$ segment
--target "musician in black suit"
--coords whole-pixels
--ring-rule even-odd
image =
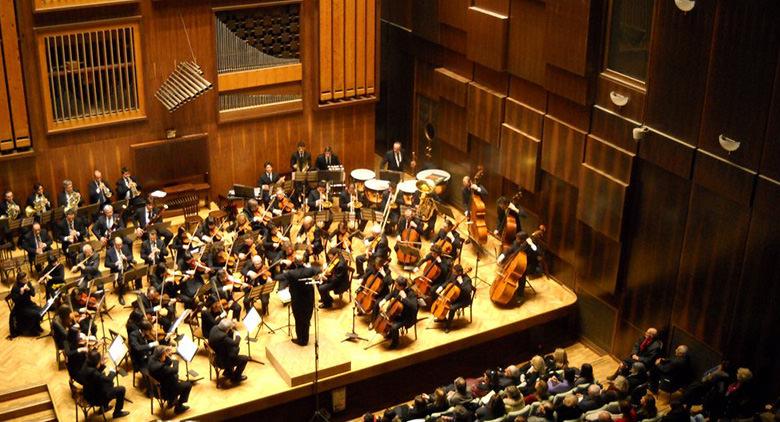
[[[162,221],[162,214],[165,209],[167,209],[167,204],[160,207],[154,207],[153,199],[150,195],[146,200],[143,207],[137,209],[133,216],[134,225],[142,230],[136,233],[145,241],[149,235],[145,231],[148,225],[156,224]],[[159,227],[157,230],[159,237],[161,237],[166,247],[174,236],[167,228]]]
[[[56,224],[55,229],[56,239],[61,243],[61,248],[65,253],[69,264],[74,265],[76,257],[78,252],[69,253],[68,249],[72,244],[82,242],[88,239],[89,235],[86,224],[78,217],[75,210],[69,209],[65,214],[64,218]]]
[[[305,143],[301,140],[297,145],[296,151],[291,155],[290,162],[290,167],[293,172],[298,171],[307,171],[311,166],[311,155],[306,149]]]
[[[257,184],[261,189],[263,194],[262,201],[267,205],[274,190],[274,184],[278,183],[280,179],[279,174],[274,172],[272,163],[270,161],[266,161],[264,165],[265,172],[261,174],[258,180]]]
[[[518,281],[519,285],[517,291],[517,300],[521,299],[524,295],[524,290],[527,279],[527,276],[537,274],[539,255],[540,251],[538,245],[524,232],[521,231],[516,234],[514,242],[509,247],[505,248],[497,258],[497,263],[503,266],[519,253],[525,253],[527,261],[527,270]]]
[[[48,211],[52,209],[52,205],[47,194],[45,192],[43,185],[40,183],[35,183],[33,187],[33,192],[27,197],[26,205],[34,208],[36,201],[44,201],[46,205],[43,209],[43,211]]]
[[[232,319],[224,318],[217,325],[213,327],[208,335],[208,344],[214,351],[216,355],[215,363],[217,367],[223,369],[225,376],[235,384],[247,379],[243,372],[249,360],[248,356],[239,354],[241,338],[234,330],[235,323]]]
[[[372,235],[363,240],[367,249],[365,254],[360,255],[356,259],[356,269],[358,277],[363,277],[366,262],[373,257],[386,258],[389,254],[389,249],[387,237],[385,234],[381,233],[381,227],[376,223],[372,228]],[[373,250],[369,249],[376,239],[376,243],[373,247]]]
[[[354,183],[349,183],[346,188],[339,193],[339,206],[342,212],[354,212],[356,221],[358,222],[358,227],[362,232],[367,222],[363,220],[359,209],[365,204],[365,194],[358,192]]]
[[[84,397],[89,404],[106,408],[112,400],[116,399],[112,417],[115,419],[127,416],[129,412],[123,411],[126,389],[122,386],[114,386],[113,378],[116,376],[116,372],[111,370],[108,375],[104,374],[105,366],[105,357],[100,354],[97,350],[93,350],[88,353],[85,365],[82,371],[83,389]]]
[[[452,264],[452,259],[447,257],[443,256],[441,247],[437,244],[432,245],[428,254],[418,262],[417,266],[414,270],[415,273],[424,268],[424,264],[430,261],[432,263],[440,267],[441,270],[439,276],[430,280],[431,288],[431,292],[434,292],[440,288],[448,280]]]
[[[408,167],[413,167],[417,164],[412,160],[410,155],[405,152],[401,147],[401,143],[396,141],[393,145],[392,149],[386,152],[380,165],[380,169],[386,165],[387,165],[387,170],[403,172]]]
[[[287,270],[275,276],[274,280],[286,280],[289,284],[291,299],[292,312],[294,317],[295,323],[296,338],[292,340],[296,345],[304,346],[308,344],[310,323],[313,312],[315,294],[313,284],[308,280],[321,272],[321,268],[315,264],[309,267],[300,267]]]
[[[327,253],[327,258],[329,263],[337,262],[328,275],[318,287],[321,305],[319,307],[325,309],[331,308],[333,304],[333,299],[330,294],[331,291],[336,294],[340,294],[350,289],[348,271],[348,266],[344,258],[339,249],[332,248]]]
[[[102,173],[98,170],[95,170],[93,174],[93,179],[89,182],[88,187],[89,200],[91,204],[99,203],[99,209],[102,209],[105,205],[110,203],[113,196],[113,192],[109,186],[103,181]]]
[[[455,228],[455,222],[449,219],[445,219],[444,226],[438,231],[436,236],[433,241],[434,244],[440,240],[446,239],[452,244],[453,248],[452,252],[450,253],[451,257],[459,256],[459,252],[463,244],[463,240],[461,238],[459,232]]]
[[[229,272],[224,268],[222,267],[217,270],[215,275],[209,280],[215,288],[214,290],[219,294],[219,299],[223,299],[227,302],[223,306],[220,302],[220,309],[225,312],[229,312],[232,311],[232,316],[237,319],[239,319],[241,314],[241,308],[238,302],[233,301],[233,283],[231,282]]]
[[[92,232],[104,245],[108,244],[109,237],[113,232],[124,229],[125,226],[122,220],[119,216],[115,215],[114,210],[112,205],[106,205],[103,209],[103,213],[92,226]],[[126,236],[123,240],[128,246],[131,242]]]
[[[123,244],[122,240],[116,237],[112,246],[107,248],[104,265],[109,268],[111,273],[120,275],[117,282],[119,299],[120,304],[125,305],[124,296],[126,288],[124,281],[120,278],[136,263],[133,258],[132,251],[129,246]],[[141,279],[135,279],[135,289],[141,289]]]
[[[72,272],[80,272],[82,277],[87,281],[91,280],[100,276],[99,261],[99,255],[95,253],[91,245],[86,243],[82,248],[82,252],[77,257],[78,264],[72,268]]]
[[[247,261],[241,270],[241,273],[244,277],[244,281],[252,286],[263,285],[267,283],[267,276],[264,275],[266,271],[263,264],[263,258],[259,255],[251,256],[251,260]],[[262,306],[261,315],[267,315],[270,298],[270,294],[263,294],[259,296]],[[250,305],[252,307],[252,300],[249,296],[249,288],[245,288],[244,305],[244,310],[248,313]]]
[[[403,277],[399,277],[395,282],[390,293],[379,302],[377,308],[382,309],[390,301],[397,298],[404,305],[400,315],[391,319],[391,325],[388,337],[391,341],[389,348],[393,349],[397,348],[399,341],[399,329],[413,327],[417,320],[418,306],[417,296],[410,287],[407,279]]]
[[[46,297],[48,299],[54,296],[56,290],[64,284],[64,267],[58,262],[58,258],[52,254],[47,257],[47,264],[40,273],[44,275],[37,281],[40,283],[45,283]]]
[[[121,169],[122,174],[121,178],[117,180],[116,184],[117,200],[128,199],[131,210],[141,205],[143,198],[141,194],[142,190],[142,186],[135,177],[131,175],[130,171],[126,166]],[[133,184],[135,184],[136,195],[133,194]]]
[[[420,239],[422,235],[422,223],[419,218],[415,216],[412,208],[405,208],[403,217],[399,220],[397,229],[398,237],[397,242],[394,249],[397,254],[401,240],[401,235],[407,228],[418,233],[418,239]],[[413,244],[406,244],[406,246],[420,248],[422,243],[418,241]]]
[[[143,261],[148,265],[155,265],[156,263],[165,262],[168,253],[163,240],[159,239],[157,234],[157,230],[151,229],[148,233],[148,238],[143,241],[140,254]]]
[[[511,215],[515,218],[517,231],[518,232],[522,231],[521,218],[527,218],[527,213],[523,209],[517,206],[507,198],[502,196],[497,201],[497,225],[493,235],[500,236],[502,234],[506,225],[507,217]]]
[[[445,332],[449,332],[454,316],[458,310],[468,307],[471,303],[472,299],[472,294],[474,289],[472,279],[465,273],[463,267],[459,264],[455,264],[452,269],[452,274],[447,283],[446,283],[436,290],[436,294],[441,294],[446,287],[450,284],[456,284],[460,289],[460,293],[457,298],[451,304],[450,310],[445,321]]]
[[[473,183],[469,176],[464,176],[462,180],[462,202],[464,209],[464,214],[468,216],[470,212],[470,207],[472,195],[477,195],[481,198],[486,202],[488,193],[484,186]]]
[[[663,343],[657,338],[658,334],[657,329],[650,327],[645,332],[635,343],[632,348],[631,355],[623,359],[623,360],[614,374],[608,377],[609,380],[614,380],[619,375],[628,376],[630,370],[634,363],[639,362],[643,364],[645,368],[652,369],[656,359],[660,356],[663,349]]]
[[[341,163],[337,155],[333,154],[331,146],[327,146],[324,150],[322,154],[317,157],[315,163],[317,170],[324,171],[328,170],[332,166],[340,166]]]
[[[322,206],[325,201],[330,201],[326,194],[327,185],[325,181],[320,181],[317,185],[316,189],[310,190],[308,195],[307,202],[310,211],[321,211],[323,210]]]
[[[149,373],[160,385],[160,392],[163,399],[173,406],[175,414],[180,414],[186,411],[189,407],[184,404],[188,401],[189,394],[192,388],[192,383],[188,381],[179,381],[178,375],[179,371],[179,360],[170,358],[176,354],[175,347],[157,346],[154,350],[148,364]]]
[[[67,179],[62,182],[63,186],[63,190],[58,194],[58,206],[63,207],[67,207],[70,203],[71,197],[76,193],[80,194],[79,190],[74,188],[72,180]],[[80,207],[83,203],[83,197],[80,197],[78,202],[75,204]]]
[[[42,333],[41,322],[41,309],[33,300],[35,293],[35,289],[31,283],[29,283],[25,272],[19,272],[16,276],[16,281],[11,290],[10,297],[14,304],[9,316],[10,335],[12,338],[23,334],[36,336]]]
[[[34,262],[36,256],[40,254],[45,253],[51,250],[52,241],[47,231],[42,229],[40,223],[34,222],[32,226],[31,230],[26,233],[20,242],[20,246],[27,252],[29,261]],[[40,272],[41,268],[38,264],[35,269]]]
[[[4,193],[3,199],[0,203],[0,217],[9,217],[8,210],[10,205],[15,205],[20,206],[14,201],[14,196],[13,191],[7,189]],[[23,210],[19,206],[19,214],[17,218],[22,214]]]
[[[137,329],[129,333],[128,344],[129,342],[129,352],[130,358],[134,371],[141,371],[147,367],[148,361],[153,349],[160,343],[153,339],[153,331],[151,323],[146,320],[142,320],[139,324]],[[151,311],[147,308],[147,313]]]

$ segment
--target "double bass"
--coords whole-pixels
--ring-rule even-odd
[[[527,269],[527,255],[524,251],[519,251],[508,259],[506,264],[498,274],[496,279],[490,288],[490,297],[493,302],[500,305],[507,305],[514,299],[519,286],[520,281]],[[545,232],[546,228],[543,225],[531,235],[531,239],[535,240]]]
[[[518,223],[517,218],[515,214],[509,212],[509,208],[505,212],[506,218],[504,228],[501,234],[502,247],[509,247],[513,242],[517,233]],[[519,200],[523,193],[519,192],[512,197],[509,203],[512,204],[516,204]]]
[[[479,244],[483,244],[487,243],[488,230],[486,223],[486,207],[482,198],[478,195],[472,192],[469,208],[469,220],[470,222],[469,231],[472,237],[477,240]],[[472,179],[472,184],[478,184],[484,172],[484,168],[480,165],[477,169],[476,173]]]

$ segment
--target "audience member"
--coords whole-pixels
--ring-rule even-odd
[[[516,385],[511,385],[506,388],[503,392],[503,402],[507,413],[508,413],[520,410],[525,406],[525,401],[519,390]]]
[[[455,406],[464,404],[472,399],[471,393],[468,391],[466,382],[464,378],[459,377],[454,380],[454,390],[449,392],[447,398],[448,401],[451,406]]]
[[[560,405],[556,410],[557,418],[558,421],[564,421],[576,419],[579,419],[583,412],[578,406],[578,402],[577,397],[573,394],[569,394],[564,397],[561,407]]]
[[[486,404],[477,409],[476,414],[477,419],[482,420],[492,420],[500,417],[505,415],[506,411],[504,403],[502,399],[499,394],[493,394],[490,398]]]
[[[628,400],[619,400],[619,406],[621,417],[616,419],[616,422],[637,422],[637,415],[636,411]]]
[[[639,408],[637,411],[637,417],[639,420],[655,418],[657,415],[656,401],[654,396],[650,394],[645,394],[641,399],[639,404]]]
[[[528,394],[524,397],[524,401],[528,404],[538,401],[546,401],[549,397],[548,386],[546,382],[541,379],[537,379],[535,383],[534,382],[533,393]]]
[[[601,394],[601,387],[597,384],[594,383],[589,386],[587,390],[587,395],[585,395],[579,403],[579,407],[585,412],[597,409],[601,407],[604,403]]]
[[[574,385],[577,386],[585,384],[591,384],[595,382],[592,365],[588,363],[583,363],[580,368],[579,372],[575,380]]]
[[[685,345],[680,345],[675,349],[674,356],[667,358],[660,358],[656,359],[654,368],[650,371],[650,377],[651,389],[656,393],[659,388],[665,391],[674,392],[688,384],[690,377],[691,366],[688,354],[688,347]]]
[[[568,391],[573,388],[576,375],[574,368],[568,368],[568,367],[563,370],[563,376],[555,375],[551,376],[548,380],[548,390],[550,394],[556,394]]]
[[[659,356],[662,350],[663,344],[657,337],[658,333],[656,328],[648,328],[640,339],[636,342],[632,348],[632,354],[623,360],[615,373],[608,377],[608,380],[613,380],[619,375],[627,375],[634,362],[640,362],[644,364],[645,368],[651,367]]]

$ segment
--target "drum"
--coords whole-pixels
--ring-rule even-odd
[[[389,181],[377,179],[372,179],[365,182],[365,195],[369,202],[376,205],[380,205],[382,202],[383,193],[389,189]]]
[[[411,206],[413,202],[413,196],[417,191],[416,180],[408,180],[398,184],[398,188],[399,192],[403,197],[403,201],[406,206]]]
[[[439,169],[428,169],[417,173],[416,178],[418,181],[429,180],[435,183],[434,192],[439,196],[443,196],[447,189],[451,176],[449,172]]]
[[[356,184],[356,188],[358,192],[363,192],[364,188],[364,183],[369,180],[374,179],[376,176],[375,172],[369,169],[361,169],[353,169],[350,174],[352,181]]]

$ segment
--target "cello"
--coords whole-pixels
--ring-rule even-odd
[[[411,226],[408,225],[402,232],[400,236],[400,242],[402,245],[411,246],[419,245],[420,241],[420,232]],[[398,248],[396,254],[399,265],[406,266],[414,265],[419,259],[419,257],[405,252],[403,248]]]
[[[389,335],[392,327],[392,320],[400,316],[403,311],[403,304],[398,297],[393,297],[385,303],[384,308],[379,314],[372,324],[374,331],[386,337]]]
[[[361,313],[369,313],[375,305],[377,301],[377,297],[381,291],[384,284],[384,276],[380,271],[376,271],[362,281],[360,291],[356,294],[355,303]]]
[[[520,280],[527,270],[527,254],[521,250],[516,253],[509,259],[504,267],[498,274],[495,281],[490,288],[490,297],[493,302],[500,305],[507,305],[513,300],[518,289]],[[541,236],[545,232],[546,228],[542,224],[539,229],[531,235],[531,239],[535,239]]]
[[[413,288],[419,297],[429,297],[432,282],[440,276],[442,272],[441,264],[435,259],[429,259],[420,276],[415,277],[412,288]]]
[[[502,247],[506,248],[510,246],[513,242],[517,233],[518,223],[517,218],[515,214],[509,212],[509,208],[504,211],[506,218],[504,228],[501,234]],[[512,204],[517,203],[522,195],[520,191],[515,194],[509,202],[508,208]]]
[[[454,248],[453,242],[446,236],[434,242],[434,245],[438,245],[443,255],[451,256]],[[467,219],[465,216],[460,219],[453,225],[452,229],[447,232],[448,234],[452,232],[457,230],[457,228],[461,223]]]
[[[485,218],[486,218],[486,207],[482,198],[478,195],[472,192],[469,208],[469,219],[470,223],[469,230],[471,237],[477,240],[479,244],[487,244],[487,239],[488,231]],[[479,165],[476,173],[472,179],[472,184],[477,184],[483,175],[484,171],[483,166]]]
[[[462,292],[461,288],[456,280],[451,281],[453,282],[448,283],[438,295],[437,299],[433,303],[431,307],[431,313],[436,320],[444,320],[447,316],[451,308],[453,302],[457,300]],[[470,272],[472,268],[464,268],[463,274]]]

